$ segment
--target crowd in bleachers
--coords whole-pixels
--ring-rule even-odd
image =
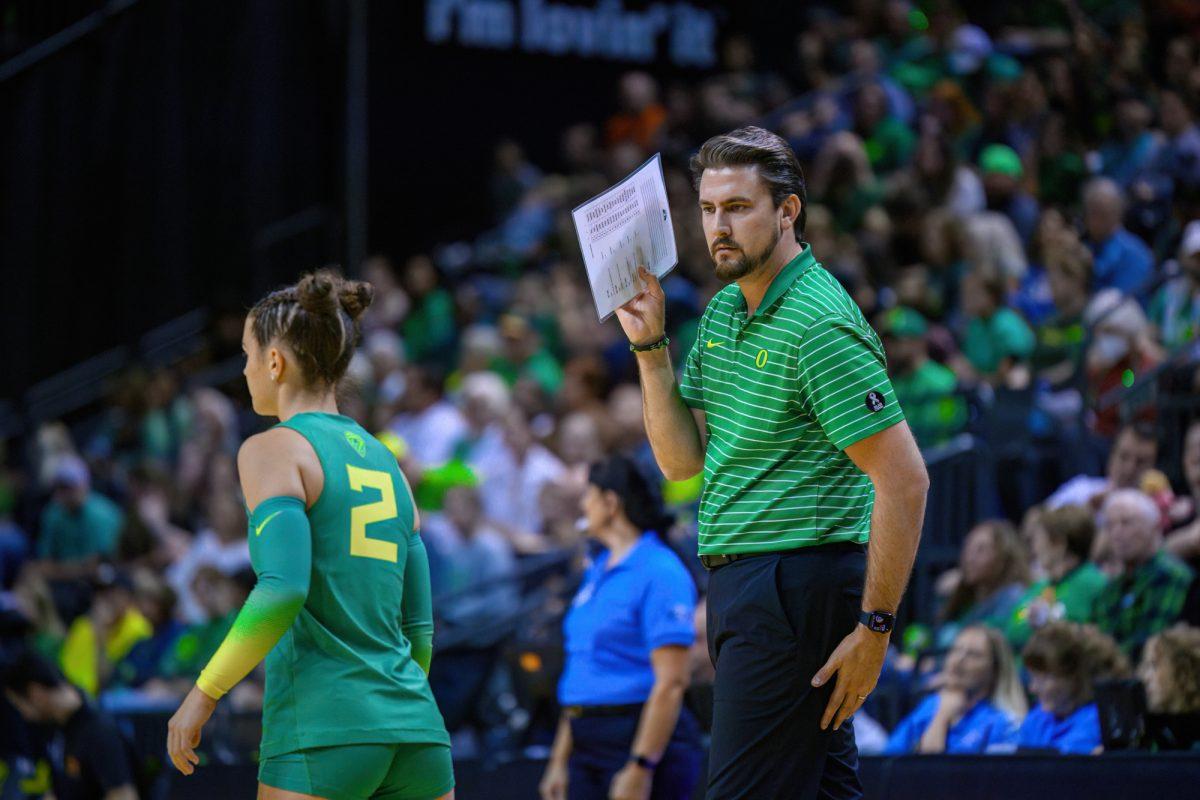
[[[514,725],[513,684],[544,666],[502,658],[511,641],[552,643],[566,594],[588,556],[578,518],[590,463],[623,452],[661,481],[663,496],[678,515],[671,539],[703,588],[694,548],[699,481],[663,482],[645,438],[635,364],[617,322],[598,323],[569,216],[572,207],[661,151],[681,262],[664,284],[674,364],[693,346],[700,312],[718,289],[685,160],[707,136],[754,122],[785,135],[804,165],[808,182],[806,240],[883,336],[891,377],[910,425],[927,451],[970,432],[993,460],[997,516],[961,532],[961,562],[937,581],[940,608],[899,635],[880,686],[900,687],[902,720],[868,704],[885,725],[875,747],[890,752],[973,752],[1022,745],[1091,753],[1100,744],[1093,679],[1141,677],[1153,712],[1200,713],[1200,424],[1200,402],[1168,426],[1155,399],[1200,390],[1196,343],[1200,318],[1200,23],[1181,8],[1175,25],[1154,24],[1133,2],[1121,18],[1090,17],[1075,2],[988,32],[970,23],[949,3],[857,2],[854,15],[817,10],[796,35],[794,64],[758,64],[750,41],[733,35],[723,45],[723,70],[702,80],[661,83],[646,72],[629,72],[617,84],[618,112],[564,128],[560,152],[529,155],[518,141],[500,142],[487,184],[495,214],[475,238],[426,253],[377,255],[356,268],[377,290],[340,405],[392,449],[415,490],[430,558],[440,643],[430,678],[452,728]],[[240,441],[263,427],[239,382],[203,387],[191,377],[236,350],[241,319],[218,317],[204,356],[182,365],[124,375],[96,417],[44,424],[8,445],[0,475],[0,575],[4,641],[23,640],[57,661],[71,681],[112,710],[172,709],[222,639],[253,583],[234,459]],[[261,683],[249,679],[232,694],[234,708],[261,704]]]

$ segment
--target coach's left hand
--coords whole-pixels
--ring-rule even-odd
[[[823,686],[836,675],[836,683],[821,722],[822,730],[827,729],[832,721],[834,730],[838,730],[843,722],[860,708],[865,699],[875,687],[886,655],[890,635],[873,632],[862,625],[856,625],[854,631],[839,644],[826,663],[811,680],[814,687]]]

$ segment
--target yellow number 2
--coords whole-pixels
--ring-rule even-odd
[[[347,464],[350,489],[361,493],[366,487],[380,491],[381,500],[375,502],[356,506],[351,509],[351,555],[382,560],[395,563],[398,559],[398,547],[396,543],[367,537],[366,529],[369,524],[397,518],[397,509],[392,476],[387,472],[360,468]]]

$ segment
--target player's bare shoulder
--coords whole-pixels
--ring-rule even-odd
[[[275,427],[250,437],[242,444],[238,454],[238,470],[247,505],[253,509],[257,502],[272,496],[294,496],[305,500],[310,507],[323,489],[323,475],[319,459],[313,447],[303,435],[289,428]]]

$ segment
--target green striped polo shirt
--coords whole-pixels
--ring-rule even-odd
[[[774,279],[755,314],[750,318],[740,288],[733,283],[718,292],[703,314],[695,343],[687,356],[679,386],[686,405],[705,412],[708,436],[699,517],[699,554],[721,554],[780,550],[836,542],[867,543],[875,491],[869,479],[844,453],[845,448],[904,419],[887,374],[882,343],[843,288],[815,259],[807,242]]]

